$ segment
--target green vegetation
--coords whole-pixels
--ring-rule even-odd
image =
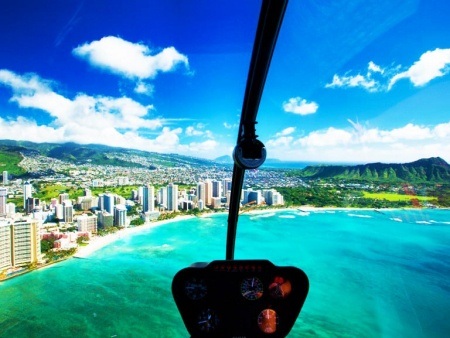
[[[389,190],[395,188],[391,186],[385,186],[386,191],[371,192],[362,189],[348,188],[341,185],[310,182],[311,187],[297,187],[291,188],[281,187],[275,188],[284,196],[285,206],[294,206],[309,205],[318,207],[367,208],[395,208],[420,207],[427,203],[440,206],[447,206],[450,201],[450,188],[442,189],[440,197],[432,186],[425,189],[426,196],[409,195],[398,193],[394,193]]]
[[[363,197],[365,198],[372,199],[385,200],[393,202],[402,201],[409,201],[417,199],[417,200],[422,201],[427,201],[431,203],[436,202],[437,202],[437,197],[427,196],[405,195],[406,194],[393,193],[385,192],[379,193],[375,193],[364,191],[363,193]]]
[[[70,187],[65,185],[55,184],[42,183],[38,182],[39,183],[32,183],[35,187],[36,191],[35,197],[44,200],[49,201],[53,198],[57,198],[60,194],[64,193],[68,193],[71,199],[75,199],[78,197],[83,195],[84,191],[83,189],[76,187]]]
[[[9,174],[16,176],[21,176],[25,174],[26,172],[18,165],[21,161],[22,159],[22,155],[17,151],[11,151],[0,148],[0,171],[8,171]]]
[[[53,250],[48,251],[45,255],[45,258],[46,256],[48,262],[54,262],[65,259],[74,255],[75,254],[77,249],[75,248],[70,248],[72,249],[63,250],[51,251]]]
[[[139,226],[144,224],[145,222],[144,220],[139,217],[134,219],[130,222],[131,227],[132,226]]]
[[[450,181],[450,165],[437,156],[436,158],[422,159],[414,162],[402,164],[395,163],[391,164],[376,163],[350,166],[336,165],[309,166],[301,170],[291,171],[291,175],[299,176],[306,179],[330,179],[360,182],[394,183],[407,182],[413,184],[418,184],[430,182],[444,183]]]

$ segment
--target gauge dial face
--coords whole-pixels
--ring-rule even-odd
[[[259,314],[258,319],[258,326],[261,331],[265,333],[270,334],[276,332],[277,327],[279,320],[277,313],[272,309],[265,309]]]
[[[201,311],[201,312],[198,317],[198,322],[197,320],[198,328],[203,332],[211,332],[215,330],[219,324],[219,318],[215,312],[214,311],[214,310],[208,308],[208,309]]]
[[[291,293],[292,287],[291,282],[288,280],[282,277],[278,276],[274,278],[272,283],[268,286],[269,294],[274,298],[285,298]]]
[[[243,297],[249,300],[256,300],[262,297],[264,288],[263,284],[259,278],[253,277],[249,277],[251,278],[245,278],[241,283],[241,293]]]
[[[207,293],[207,286],[204,280],[199,278],[192,278],[185,282],[185,293],[188,298],[192,300],[197,300],[201,299],[205,297]]]

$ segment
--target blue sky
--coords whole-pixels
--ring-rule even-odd
[[[231,155],[237,135],[237,128],[260,5],[259,1],[136,1],[46,1],[6,0],[0,6],[0,138],[44,142],[62,142],[93,143],[167,153],[177,153],[212,159],[224,155]],[[264,92],[258,117],[257,134],[267,148],[269,158],[296,161],[345,162],[410,162],[424,157],[439,156],[450,162],[450,4],[445,1],[392,0],[388,1],[291,1],[288,6]]]

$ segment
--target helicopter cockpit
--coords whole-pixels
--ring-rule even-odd
[[[210,263],[195,263],[177,273],[173,279],[172,293],[188,332],[194,337],[284,337],[290,332],[305,301],[309,288],[309,282],[305,273],[300,268],[276,266],[268,260],[234,260],[234,249],[240,202],[240,194],[243,184],[245,170],[258,168],[266,158],[266,150],[263,143],[256,138],[256,117],[270,63],[287,4],[287,0],[264,0],[262,4],[247,81],[236,147],[233,152],[234,163],[227,233],[226,260],[216,260]]]

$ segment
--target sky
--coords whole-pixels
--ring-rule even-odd
[[[99,144],[164,153],[173,153],[211,159],[232,154],[237,137],[239,119],[261,1],[251,0],[99,1],[2,0],[0,8],[0,139],[26,140],[36,142]],[[450,162],[450,5],[446,0],[365,0],[347,1],[291,0],[288,4],[258,113],[257,133],[267,149],[268,158],[290,161],[370,163],[374,162],[397,163],[438,156]]]

